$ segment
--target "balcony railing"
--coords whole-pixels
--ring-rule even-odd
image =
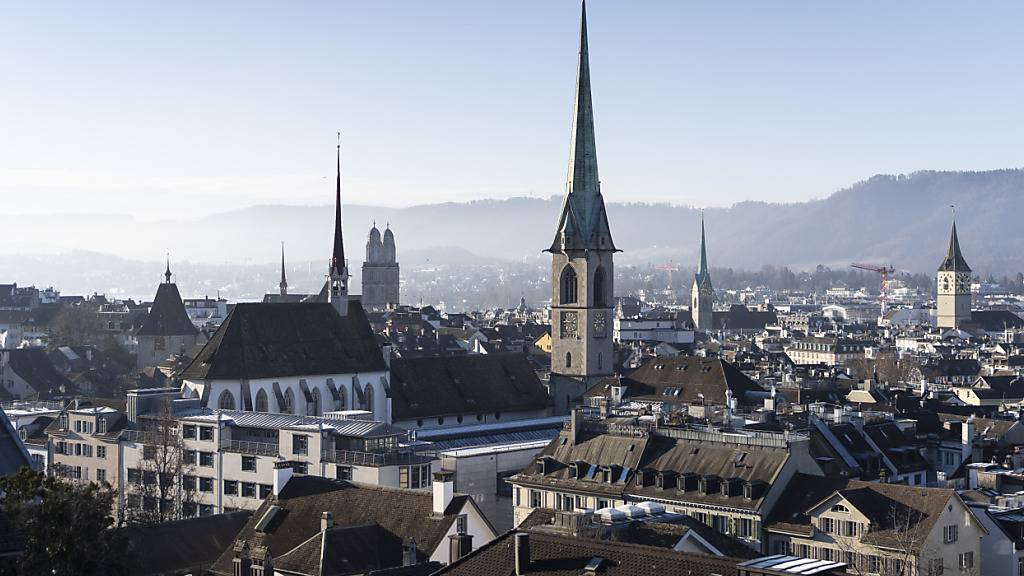
[[[339,464],[359,466],[373,466],[377,467],[390,465],[415,464],[420,464],[428,462],[437,458],[437,454],[433,452],[397,452],[377,453],[343,450],[329,450],[323,452],[322,457],[324,461]]]
[[[278,456],[280,453],[280,446],[276,443],[272,443],[234,440],[222,440],[220,447],[222,451],[263,456]]]

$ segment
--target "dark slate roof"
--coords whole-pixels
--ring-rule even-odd
[[[758,552],[737,539],[722,533],[690,516],[684,516],[675,523],[655,522],[634,522],[621,538],[626,541],[636,544],[672,548],[691,531],[716,548],[722,555],[735,558],[753,559],[762,556]]]
[[[38,348],[23,348],[3,351],[8,355],[8,367],[25,380],[27,384],[33,388],[41,399],[49,398],[60,393],[60,387],[64,386],[66,391],[71,391],[72,383],[58,371],[44,349]]]
[[[181,376],[185,379],[249,379],[307,375],[340,374],[385,371],[387,367],[359,300],[350,300],[347,316],[340,316],[330,303],[289,303],[267,304],[243,303],[236,306]]]
[[[621,436],[580,431],[573,443],[571,431],[563,430],[542,451],[534,461],[512,479],[524,484],[592,493],[597,492],[620,496],[626,489],[650,440],[646,437]],[[616,466],[612,482],[603,481],[600,468]],[[573,476],[569,466],[574,462],[587,471],[579,478]],[[542,473],[541,459],[547,468],[546,473]]]
[[[176,284],[170,283],[163,283],[159,286],[151,308],[138,330],[136,335],[149,336],[196,335],[198,331],[189,318],[186,312]]]
[[[971,312],[971,319],[967,327],[976,327],[987,332],[998,332],[1007,329],[1024,327],[1024,319],[1009,310],[976,310]]]
[[[712,324],[714,329],[721,330],[759,330],[768,325],[774,325],[778,323],[777,313],[773,311],[759,311],[751,310],[742,304],[733,304],[728,311],[712,311]]]
[[[709,358],[690,356],[663,356],[648,359],[639,367],[620,379],[621,385],[627,386],[623,399],[681,404],[700,401],[701,397],[708,404],[724,404],[726,400],[726,389],[731,390],[733,397],[744,403],[744,394],[748,392],[765,392],[763,388],[731,364],[718,358]],[[586,393],[586,397],[604,396],[608,387],[616,384],[615,378],[605,378]]]
[[[131,567],[130,572],[136,575],[164,575],[186,573],[200,573],[211,565],[224,551],[229,549],[235,538],[248,521],[252,513],[248,511],[235,512],[133,527],[125,531],[128,537]]]
[[[606,576],[704,576],[737,574],[736,566],[742,559],[679,552],[665,548],[628,543],[575,537],[545,532],[538,528],[529,532],[531,559],[529,570],[530,576],[579,576],[590,561],[598,557],[604,560],[597,573]],[[515,574],[514,549],[515,531],[511,531],[437,572],[438,575],[446,574],[464,576],[505,576]]]
[[[403,358],[393,360],[391,367],[392,413],[394,421],[451,414],[461,414],[485,412],[509,412],[546,409],[548,399],[546,391],[525,355],[513,353],[437,357]]]
[[[787,490],[783,492],[780,498],[776,503],[766,522],[766,528],[805,533],[810,533],[810,517],[806,514],[810,508],[823,500],[836,491],[846,487],[848,481],[846,478],[818,476],[796,473],[791,480]]]
[[[940,488],[929,488],[852,480],[838,493],[871,520],[871,530],[861,538],[864,543],[879,545],[893,545],[899,542],[922,542],[931,531],[950,499],[955,498],[957,493],[952,489]],[[906,531],[909,535],[899,533]]]
[[[929,469],[929,464],[920,453],[914,442],[893,422],[880,422],[882,423],[868,424],[864,425],[863,431],[885,454],[888,459],[896,466],[899,473],[902,474]]]
[[[442,517],[432,515],[432,492],[362,485],[317,477],[300,475],[291,478],[279,496],[269,496],[236,537],[236,546],[243,542],[266,547],[274,558],[288,557],[292,569],[304,574],[320,574],[320,557],[308,553],[308,543],[319,536],[321,513],[331,511],[338,538],[333,534],[328,536],[328,544],[343,542],[346,533],[365,543],[373,541],[372,546],[345,545],[346,557],[334,556],[330,558],[332,566],[371,566],[377,561],[382,567],[402,565],[401,545],[411,537],[417,542],[419,558],[421,562],[444,541],[447,532],[468,501],[468,496],[456,495]],[[233,575],[233,546],[226,549],[210,570],[216,574]],[[276,517],[262,533],[256,530],[256,525],[267,513],[272,505],[281,508]],[[378,525],[380,533],[370,529],[343,531],[345,527],[354,527]]]
[[[940,265],[937,271],[971,272],[970,268],[967,264],[961,252],[959,244],[955,221],[952,226],[947,253],[944,259]]]
[[[0,409],[0,477],[14,474],[22,467],[32,467],[30,457],[18,433],[4,412]]]

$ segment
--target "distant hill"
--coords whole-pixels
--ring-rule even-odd
[[[951,203],[958,206],[958,224],[964,254],[977,273],[1003,275],[1024,270],[1024,170],[1010,169],[980,172],[921,172],[898,176],[878,175],[817,201],[786,204],[750,202],[706,210],[709,251],[712,266],[754,269],[769,264],[808,269],[818,264],[841,267],[854,260],[890,264],[901,270],[931,273],[942,257],[948,235]],[[250,264],[274,262],[279,256],[279,241],[286,241],[289,261],[326,261],[332,229],[332,212],[328,206],[258,206],[191,220],[144,223],[118,216],[66,215],[12,219],[6,223],[4,237],[7,268],[1,282],[18,270],[16,253],[37,254],[81,249],[156,263],[168,248],[173,260],[215,264]],[[374,219],[382,227],[388,222],[395,231],[400,259],[418,263],[468,259],[529,261],[542,258],[541,250],[551,243],[560,197],[546,199],[518,198],[415,206],[401,209],[345,205],[346,251],[354,271],[362,263],[366,233]],[[681,206],[613,203],[607,206],[614,237],[624,263],[695,262],[699,228],[699,210]]]

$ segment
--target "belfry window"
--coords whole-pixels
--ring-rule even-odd
[[[563,270],[560,283],[561,289],[561,304],[573,304],[577,302],[577,276],[575,271],[571,264],[568,264]]]
[[[598,267],[594,274],[593,285],[593,297],[594,306],[606,306],[606,279],[603,267]]]

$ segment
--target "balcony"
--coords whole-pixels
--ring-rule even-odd
[[[397,452],[377,453],[343,450],[329,450],[322,453],[322,461],[345,465],[381,467],[379,466],[424,464],[438,458],[434,452]]]
[[[234,440],[222,440],[220,446],[221,451],[251,455],[268,456],[276,456],[280,455],[280,449],[278,443],[272,443]]]

